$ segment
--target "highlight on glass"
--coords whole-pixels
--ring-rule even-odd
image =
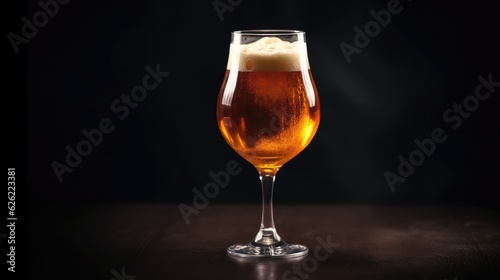
[[[217,122],[222,135],[232,149],[256,168],[260,177],[262,190],[262,213],[260,229],[251,241],[232,245],[226,250],[230,256],[243,257],[277,257],[286,258],[307,256],[308,250],[304,245],[288,243],[280,237],[274,223],[273,212],[273,191],[276,174],[281,167],[305,149],[314,137],[320,122],[320,104],[318,94],[309,65],[305,36],[305,32],[296,30],[245,30],[232,32],[227,67],[217,101]]]

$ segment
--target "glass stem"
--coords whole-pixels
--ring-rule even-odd
[[[259,231],[253,242],[259,245],[263,245],[267,246],[272,245],[281,245],[283,242],[277,232],[274,224],[273,211],[273,191],[276,172],[267,172],[259,171],[262,188],[262,213],[261,226]]]

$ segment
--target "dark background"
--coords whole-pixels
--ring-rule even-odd
[[[473,93],[480,75],[486,77],[491,73],[494,81],[500,81],[497,11],[492,1],[400,1],[404,9],[358,54],[352,55],[352,63],[347,63],[339,46],[342,41],[353,45],[354,27],[363,28],[372,18],[369,10],[387,9],[387,1],[258,1],[244,0],[231,11],[225,12],[221,21],[211,1],[73,1],[60,6],[60,10],[17,55],[27,57],[27,161],[28,199],[34,202],[191,202],[194,188],[202,189],[211,179],[208,173],[222,171],[230,160],[236,160],[243,169],[211,202],[260,202],[260,189],[257,171],[229,147],[220,134],[215,119],[216,100],[226,65],[231,30],[266,28],[298,29],[306,31],[310,64],[321,99],[321,124],[315,138],[305,150],[281,169],[277,176],[275,198],[279,202],[304,203],[450,203],[495,204],[500,196],[498,118],[499,88],[455,131],[442,119],[443,112]],[[403,183],[398,183],[392,193],[383,175],[385,171],[397,172],[398,155],[407,156],[415,148],[414,139],[428,138],[435,127],[443,127],[449,138]],[[67,145],[74,148],[84,137],[81,131],[97,128],[102,118],[110,118],[116,127],[72,172],[63,175],[63,182],[59,182],[51,166],[54,161],[65,163]],[[123,122],[110,109],[110,104],[122,94],[129,94],[133,87],[142,83],[148,65],[157,66],[170,74]],[[26,15],[29,19],[40,7],[32,0]],[[19,34],[22,23],[19,19],[13,32]]]

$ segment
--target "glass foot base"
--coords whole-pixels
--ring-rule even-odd
[[[228,255],[237,257],[254,258],[291,258],[304,257],[308,255],[308,248],[302,245],[296,244],[290,244],[282,242],[280,244],[270,245],[263,245],[253,242],[249,243],[239,243],[228,247],[227,251]]]

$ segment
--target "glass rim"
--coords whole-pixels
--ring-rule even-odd
[[[237,35],[241,35],[260,36],[288,36],[292,35],[305,34],[305,32],[301,30],[285,29],[250,29],[248,30],[241,30],[233,31],[230,33]]]

